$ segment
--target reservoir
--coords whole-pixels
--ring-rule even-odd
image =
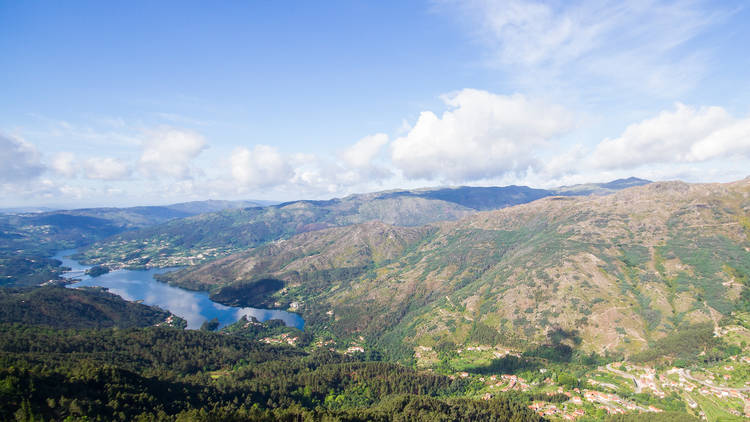
[[[283,320],[286,325],[304,329],[304,320],[300,315],[282,310],[272,310],[247,307],[230,307],[211,301],[207,292],[196,292],[169,285],[155,280],[153,275],[174,270],[174,268],[142,270],[144,271],[116,270],[93,278],[85,274],[85,270],[90,268],[70,258],[76,251],[76,249],[59,251],[53,258],[62,261],[62,266],[72,268],[61,275],[67,279],[78,279],[82,281],[68,285],[68,287],[98,286],[103,287],[129,301],[140,301],[145,304],[159,307],[165,309],[187,321],[187,329],[199,329],[204,321],[217,318],[221,327],[234,323],[243,316],[254,317],[260,321],[275,319]]]

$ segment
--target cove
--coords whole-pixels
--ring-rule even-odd
[[[144,304],[161,307],[186,320],[188,329],[198,329],[204,321],[217,318],[221,327],[234,323],[243,316],[254,317],[260,321],[280,319],[288,326],[304,329],[304,320],[300,315],[282,310],[273,310],[248,307],[230,307],[211,301],[207,292],[196,292],[169,285],[155,280],[153,275],[174,270],[173,268],[142,270],[116,270],[93,278],[84,273],[89,268],[70,258],[76,251],[75,249],[59,251],[53,258],[62,261],[62,266],[72,268],[61,275],[65,278],[82,280],[67,286],[71,288],[89,286],[103,287],[129,301],[140,301]]]

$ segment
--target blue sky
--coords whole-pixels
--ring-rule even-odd
[[[680,179],[695,182],[732,181],[750,174],[750,28],[750,12],[744,1],[513,1],[160,2],[21,2],[0,0],[0,182],[1,206],[43,205],[66,206],[153,204],[212,198],[249,198],[279,200],[329,197],[397,187],[524,184],[539,187],[607,180],[634,175],[655,180]]]

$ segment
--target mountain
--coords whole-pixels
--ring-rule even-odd
[[[535,189],[523,186],[489,187],[463,187],[429,188],[410,190],[397,190],[356,195],[324,201],[293,201],[263,208],[235,209],[174,220],[140,230],[130,231],[97,243],[83,251],[81,256],[87,263],[136,268],[194,265],[304,232],[361,223],[375,220],[398,226],[417,226],[440,221],[456,220],[479,211],[504,208],[559,194],[556,190]],[[650,183],[644,180],[633,178],[623,182],[617,181],[601,184],[591,184],[581,188],[565,188],[565,195],[610,194],[621,186]]]
[[[56,286],[27,288],[8,288],[0,289],[0,323],[11,323],[43,326],[68,329],[99,328],[127,328],[152,326],[169,320],[177,322],[179,318],[173,317],[168,311],[125,300],[114,294],[97,289],[72,289]]]
[[[221,200],[205,200],[203,201],[195,201],[175,204],[165,206],[165,208],[175,211],[184,213],[188,215],[195,215],[204,213],[221,211],[227,209],[235,209],[253,207],[260,207],[274,204],[267,201],[249,201],[237,200],[233,201]]]
[[[51,212],[56,210],[55,208],[45,207],[13,207],[9,208],[0,208],[0,214],[9,214],[28,213],[32,213]]]
[[[345,336],[362,336],[385,345],[430,346],[443,342],[460,345],[476,342],[475,333],[498,344],[543,344],[550,330],[563,330],[581,350],[630,354],[671,333],[701,322],[717,323],[737,312],[750,311],[750,179],[728,184],[690,184],[679,182],[664,182],[629,188],[611,195],[582,197],[554,196],[503,209],[472,214],[460,220],[410,228],[369,223],[297,235],[198,267],[163,276],[172,283],[211,290],[215,298],[229,302],[286,306],[294,301],[306,320],[306,330],[323,330]]]
[[[298,201],[261,208],[250,208],[210,213],[171,221],[144,229],[126,232],[97,243],[82,252],[85,262],[114,266],[123,265],[130,267],[192,265],[301,233],[377,220],[400,226],[416,226],[436,221],[451,220],[471,214],[474,210],[451,202],[400,195],[376,195],[369,194],[325,201]]]
[[[553,189],[555,194],[568,196],[597,195],[607,195],[626,188],[645,185],[653,182],[635,177],[628,177],[630,178],[618,179],[605,183],[595,183],[581,184],[569,186],[564,186]]]
[[[124,208],[93,208],[44,212],[0,214],[0,285],[14,284],[19,285],[36,285],[56,278],[60,271],[59,264],[48,259],[55,251],[82,246],[127,230],[146,227],[178,218],[182,218],[205,212],[212,212],[223,209],[258,205],[254,202],[242,201],[201,201],[163,206],[148,206]]]
[[[529,202],[554,194],[552,190],[536,189],[524,186],[517,186],[513,185],[504,187],[474,187],[466,186],[442,188],[428,188],[413,190],[401,190],[376,194],[374,198],[401,197],[412,197],[446,201],[476,210],[486,210],[497,209]]]
[[[263,298],[247,294],[251,287],[258,287],[256,274],[276,275],[289,281],[304,276],[306,281],[299,288],[313,291],[312,284],[319,285],[320,281],[360,275],[374,265],[384,264],[400,257],[435,229],[428,227],[396,227],[377,221],[300,234],[289,240],[273,242],[246,252],[219,259],[202,266],[164,275],[163,279],[175,284],[193,289],[206,290],[231,284],[228,288],[214,292],[214,299],[241,306],[259,306],[268,305]],[[250,277],[244,276],[251,267]]]
[[[250,206],[258,206],[257,202],[243,201],[220,201],[208,200],[161,206],[143,206],[124,208],[89,208],[43,212],[0,214],[0,253],[20,250],[28,252],[48,253],[57,249],[71,248],[91,243],[96,240],[127,230],[142,228],[165,222],[177,218],[182,218],[203,213]]]

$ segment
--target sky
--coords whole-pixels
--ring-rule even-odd
[[[750,5],[745,1],[576,1],[492,0],[358,1],[26,1],[0,1],[0,208],[28,206],[71,207],[149,205],[208,199],[316,200],[387,189],[466,185],[484,186],[525,185],[541,188],[630,177],[695,182],[728,182],[750,176]]]

